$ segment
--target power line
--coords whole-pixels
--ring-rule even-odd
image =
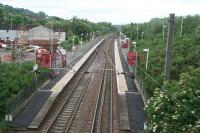
[[[156,84],[158,85],[160,89],[168,95],[173,102],[174,100],[177,101],[178,104],[191,114],[198,119],[200,119],[198,115],[196,115],[187,107],[180,101],[176,98],[176,96],[171,94],[171,93],[166,90],[168,89],[164,89],[165,87],[165,83],[163,86],[161,85],[152,77],[142,68],[137,64],[136,63],[136,67],[137,67],[148,77]],[[130,57],[128,58],[132,60]]]

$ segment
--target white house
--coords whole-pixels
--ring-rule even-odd
[[[3,41],[10,40],[15,40],[17,37],[17,32],[19,31],[15,30],[0,30],[0,40],[5,40]]]
[[[41,25],[36,27],[35,27],[29,30],[27,34],[28,36],[28,40],[51,40],[49,39],[54,38],[53,35],[54,37],[54,33],[53,30],[47,28]]]

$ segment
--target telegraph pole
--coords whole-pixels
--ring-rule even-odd
[[[167,81],[171,80],[170,79],[170,67],[171,63],[172,49],[173,36],[174,22],[174,18],[175,14],[171,14],[169,15],[168,26],[168,32],[167,45],[166,54],[165,63],[164,78],[164,82]]]

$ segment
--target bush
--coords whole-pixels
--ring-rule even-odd
[[[34,63],[30,62],[26,62],[22,64],[21,65],[16,63],[10,64],[12,63],[1,63],[0,66],[0,104],[0,119],[3,119],[6,109],[6,104],[20,91],[27,87],[31,84],[34,77],[34,73],[32,71]],[[41,72],[49,71],[47,69],[41,68],[40,67]]]

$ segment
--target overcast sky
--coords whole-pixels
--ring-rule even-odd
[[[132,22],[148,22],[151,18],[160,17],[158,18],[164,17],[168,17],[170,13],[175,13],[176,16],[182,16],[200,14],[200,0],[0,0],[0,3],[10,5],[14,7],[25,8],[29,9],[35,12],[42,11],[51,16],[56,16],[61,17],[66,19],[70,19],[74,16],[81,18],[87,19],[94,22],[99,22],[104,21],[111,22],[114,24],[126,24]]]

